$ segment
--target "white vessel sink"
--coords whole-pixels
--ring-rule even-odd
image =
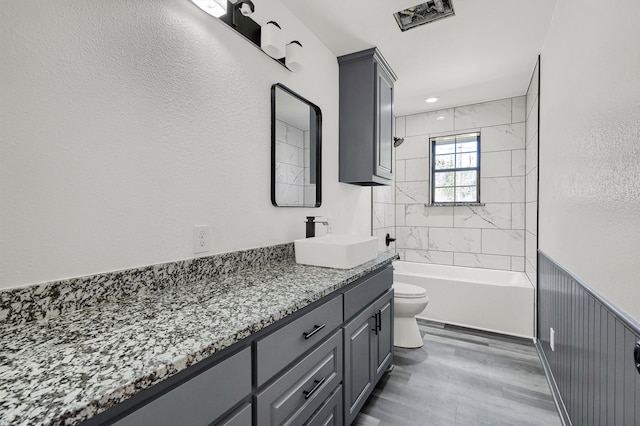
[[[377,258],[378,237],[371,236],[328,234],[324,236],[294,240],[296,262],[300,264],[326,267],[342,269],[350,269],[371,260]]]

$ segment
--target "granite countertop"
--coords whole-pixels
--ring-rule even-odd
[[[349,270],[342,270],[299,265],[289,260],[164,290],[79,310],[46,320],[33,321],[22,325],[4,325],[0,330],[0,424],[77,424],[254,333],[384,265],[391,263],[396,255],[380,254],[376,259]]]

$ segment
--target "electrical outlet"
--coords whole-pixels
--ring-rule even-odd
[[[194,226],[193,231],[193,249],[194,253],[198,253],[207,252],[210,250],[210,227],[205,225],[199,226]]]
[[[555,351],[555,330],[552,328],[550,328],[550,347],[552,351]]]

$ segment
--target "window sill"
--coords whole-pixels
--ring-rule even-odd
[[[469,206],[485,206],[485,203],[481,203],[473,202],[467,203],[461,202],[463,203],[434,203],[428,204],[425,206],[430,207],[444,207]]]

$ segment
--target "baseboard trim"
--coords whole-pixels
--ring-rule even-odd
[[[573,426],[564,403],[551,369],[549,365],[546,357],[542,348],[540,340],[536,340],[534,344],[536,348],[539,357],[545,373],[545,376],[549,385],[559,416],[564,426]]]

